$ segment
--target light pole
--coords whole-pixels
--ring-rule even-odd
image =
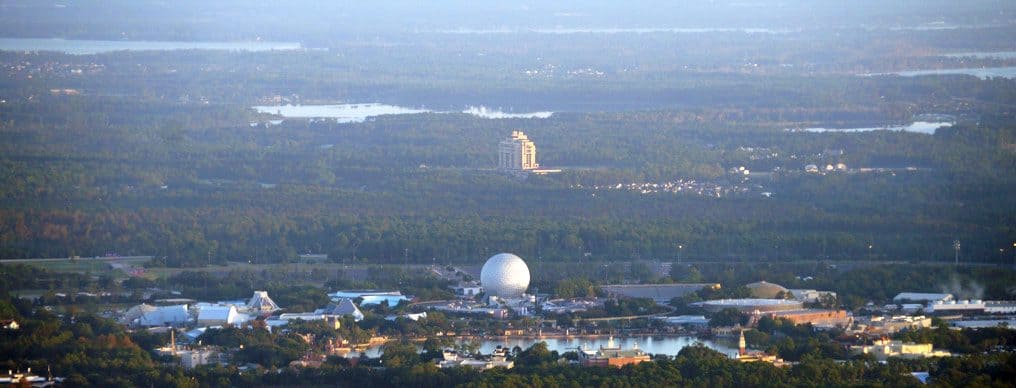
[[[680,244],[677,246],[678,250],[678,257],[677,264],[680,265],[682,254],[683,248],[683,244]],[[1014,243],[1014,246],[1016,246],[1016,243]]]
[[[959,240],[954,240],[952,246],[954,250],[954,264],[958,266],[958,257],[960,252],[961,246],[961,244]]]

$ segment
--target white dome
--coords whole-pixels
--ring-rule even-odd
[[[481,273],[481,283],[488,295],[504,298],[516,298],[521,296],[526,290],[530,281],[530,273],[528,268],[524,261],[519,257],[513,254],[507,253],[500,253],[489,258],[482,268]]]

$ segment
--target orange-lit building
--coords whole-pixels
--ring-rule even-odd
[[[785,319],[790,321],[797,325],[809,323],[816,326],[832,326],[849,327],[852,322],[852,317],[844,310],[806,309],[800,310],[792,310],[768,312],[767,315],[774,319]]]
[[[615,346],[613,338],[611,336],[606,347],[601,347],[598,351],[584,350],[579,351],[582,358],[582,365],[586,366],[619,367],[630,364],[636,364],[651,361],[650,355],[640,350],[636,344],[634,348],[630,350],[622,350],[619,346]]]

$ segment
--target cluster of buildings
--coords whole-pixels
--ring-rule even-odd
[[[938,315],[965,314],[1016,314],[1016,301],[986,301],[978,299],[972,299],[956,300],[952,294],[946,293],[925,293],[903,292],[894,297],[893,302],[904,310],[922,311],[927,314]]]
[[[960,328],[978,328],[1004,326],[1008,327],[1016,326],[1016,301],[1009,300],[1001,301],[987,301],[979,299],[967,299],[957,300],[951,293],[931,293],[903,292],[894,297],[892,304],[883,306],[883,310],[894,311],[911,314],[922,313],[938,317],[948,321],[952,326]]]
[[[594,190],[611,190],[635,192],[642,194],[670,193],[679,194],[690,194],[711,197],[725,197],[737,194],[745,194],[764,189],[761,185],[749,185],[699,181],[692,179],[678,179],[674,181],[654,183],[650,182],[619,183],[610,185],[596,185],[589,187]],[[585,188],[581,185],[576,184],[572,188]]]
[[[508,353],[507,349],[499,345],[489,356],[483,357],[465,356],[454,350],[445,350],[442,354],[442,359],[437,361],[437,367],[442,368],[469,367],[484,370],[499,367],[509,369],[514,368],[514,361],[507,359]]]
[[[809,164],[804,167],[804,171],[807,173],[816,173],[814,174],[822,173],[843,172],[847,172],[849,167],[844,163],[840,162],[835,164],[826,164],[823,168],[815,164]]]
[[[161,354],[175,356],[186,369],[201,365],[226,362],[227,357],[217,347],[201,346],[197,339],[210,328],[219,328],[227,326],[242,326],[254,320],[263,321],[267,329],[272,330],[283,327],[294,321],[325,321],[339,328],[344,317],[350,317],[355,321],[363,320],[364,315],[354,300],[359,300],[364,305],[388,304],[393,306],[410,298],[396,291],[356,290],[345,290],[329,294],[331,301],[327,306],[306,313],[284,313],[282,308],[264,291],[255,291],[250,299],[209,303],[183,299],[163,300],[171,304],[158,306],[143,304],[132,307],[120,315],[119,322],[130,327],[158,331],[170,331],[172,339],[168,346],[158,349]],[[176,336],[177,328],[182,330],[180,339],[191,346],[179,347]],[[426,317],[426,313],[409,314],[408,318],[414,320]]]
[[[879,339],[868,345],[855,345],[850,347],[852,353],[856,355],[865,354],[870,354],[880,361],[884,361],[891,357],[895,357],[909,359],[914,359],[930,357],[950,357],[951,353],[944,351],[934,349],[932,344],[924,344],[906,343],[897,340]]]
[[[63,377],[54,377],[48,367],[47,370],[47,376],[41,376],[33,374],[30,367],[25,371],[9,369],[6,374],[0,373],[0,385],[38,387],[62,386],[66,379]]]
[[[630,364],[637,364],[643,362],[651,361],[651,356],[647,353],[638,348],[637,342],[632,349],[623,350],[615,343],[613,337],[610,337],[606,346],[602,346],[596,350],[580,349],[579,354],[580,364],[586,366],[615,367],[619,367]]]

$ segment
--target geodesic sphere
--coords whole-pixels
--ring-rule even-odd
[[[481,283],[488,295],[497,296],[503,298],[516,298],[521,296],[526,290],[530,281],[530,273],[528,268],[524,261],[519,257],[513,254],[507,253],[500,253],[488,259],[482,268],[481,273]]]

